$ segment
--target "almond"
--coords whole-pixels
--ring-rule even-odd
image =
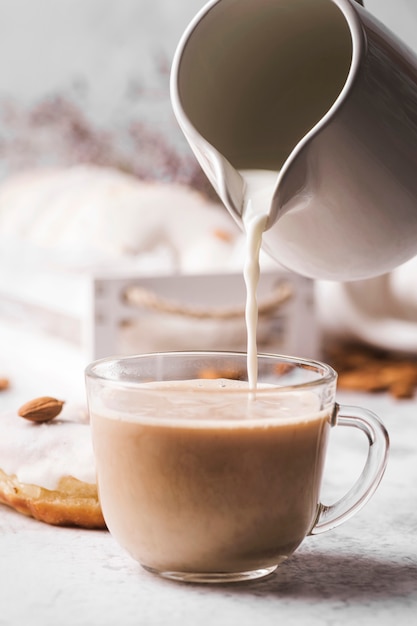
[[[240,380],[244,380],[244,373],[234,369],[219,369],[209,367],[201,369],[198,373],[198,378],[205,379],[216,379],[220,378],[229,379]]]
[[[64,402],[51,397],[40,397],[32,400],[22,405],[18,411],[19,416],[32,421],[39,423],[47,422],[53,419],[61,412]]]
[[[10,388],[10,383],[8,379],[6,378],[0,378],[0,391],[4,391]]]
[[[222,229],[215,229],[213,233],[213,234],[216,238],[220,240],[228,243],[233,241],[234,238],[232,233],[229,232]]]

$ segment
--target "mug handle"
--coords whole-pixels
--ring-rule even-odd
[[[368,454],[362,473],[348,492],[334,504],[327,506],[320,503],[317,517],[309,535],[316,535],[327,531],[341,524],[351,517],[362,508],[375,492],[383,476],[387,464],[389,447],[389,436],[384,426],[376,414],[370,411],[359,407],[337,404],[331,421],[337,425],[358,428],[367,436],[369,445]]]

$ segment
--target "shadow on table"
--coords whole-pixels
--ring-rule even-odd
[[[240,594],[246,593],[251,595],[288,598],[292,597],[343,600],[349,599],[355,600],[390,597],[405,597],[417,591],[417,563],[411,561],[395,562],[359,555],[340,555],[304,552],[293,555],[286,563],[282,564],[274,574],[264,579],[243,585],[237,585],[234,590]],[[232,594],[234,589],[230,588]]]

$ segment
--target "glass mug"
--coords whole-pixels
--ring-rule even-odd
[[[86,384],[101,506],[110,534],[147,570],[175,580],[197,582],[224,582],[256,579],[271,573],[294,552],[307,535],[322,533],[343,522],[360,509],[375,491],[384,473],[389,447],[388,434],[377,416],[362,408],[339,406],[335,401],[337,373],[329,366],[319,362],[281,356],[259,355],[259,389],[249,390],[247,380],[246,354],[219,352],[171,352],[99,360],[86,368]],[[329,507],[320,503],[320,490],[329,432],[334,425],[359,428],[367,436],[369,447],[363,471],[348,493]]]

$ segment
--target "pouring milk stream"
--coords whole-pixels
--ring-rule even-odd
[[[271,172],[256,171],[252,172],[248,171],[243,173],[246,182],[245,191],[245,204],[242,214],[242,220],[246,234],[246,250],[244,272],[247,293],[245,314],[247,330],[247,360],[248,380],[250,389],[256,389],[257,385],[257,330],[258,310],[256,293],[260,272],[259,256],[262,243],[262,236],[268,220],[269,214],[270,202],[275,184],[275,175]]]

